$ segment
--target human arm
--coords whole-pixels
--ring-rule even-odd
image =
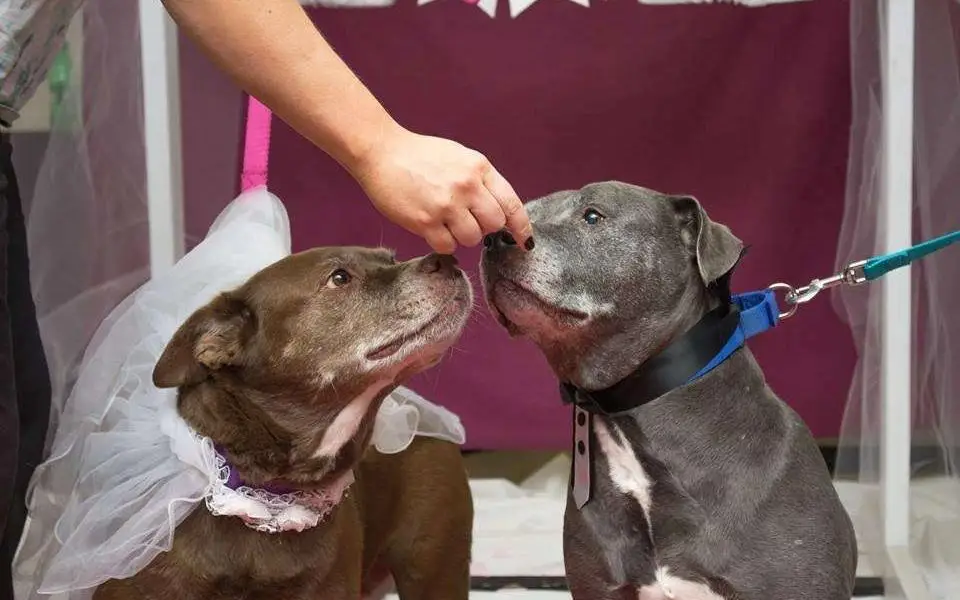
[[[301,134],[338,161],[358,181],[379,211],[397,224],[425,238],[438,252],[452,252],[457,244],[476,245],[484,235],[507,227],[522,246],[532,234],[525,210],[511,186],[481,154],[449,140],[416,134],[399,125],[322,37],[296,0],[163,0],[173,18],[222,70]]]

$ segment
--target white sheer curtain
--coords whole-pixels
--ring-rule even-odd
[[[87,3],[77,18],[83,21],[83,60],[72,65],[71,76],[39,165],[26,165],[18,160],[18,168],[37,173],[34,194],[26,199],[28,239],[33,289],[42,338],[49,365],[53,394],[48,449],[94,332],[114,307],[149,277],[149,263],[139,30],[137,4],[128,0],[99,0]],[[58,501],[46,495],[40,502]],[[24,597],[25,590],[16,590],[17,597]]]
[[[52,419],[55,423],[76,376],[82,355],[96,328],[119,301],[147,279],[149,263],[141,77],[137,4],[128,0],[99,0],[87,3],[77,18],[83,20],[83,62],[74,66],[67,91],[39,169],[34,196],[30,200],[27,220],[32,280],[43,341],[48,358],[53,390]],[[47,439],[55,432],[51,426]]]
[[[913,365],[911,483],[911,553],[937,598],[960,599],[960,373],[960,311],[956,310],[960,288],[960,247],[951,247],[924,260],[914,268],[913,314],[902,317],[913,320]],[[914,238],[919,241],[960,229],[960,2],[954,0],[916,0],[916,41]],[[884,23],[880,3],[872,0],[851,1],[851,41],[853,112],[845,212],[837,255],[837,267],[878,253],[880,247],[880,195],[882,94],[880,42]],[[836,307],[849,323],[860,354],[842,426],[837,469],[838,478],[856,477],[868,492],[853,510],[861,546],[868,555],[882,556],[879,492],[881,424],[879,285],[842,289],[834,297]]]

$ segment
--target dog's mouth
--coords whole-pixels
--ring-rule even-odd
[[[394,355],[405,345],[409,342],[425,334],[439,322],[443,317],[446,310],[442,310],[413,332],[403,334],[389,342],[375,348],[366,354],[367,360],[381,360]]]
[[[429,343],[439,342],[443,338],[452,337],[457,328],[451,326],[460,319],[456,318],[463,312],[464,300],[458,297],[444,303],[442,308],[416,329],[400,335],[366,353],[365,358],[371,361],[381,361],[395,355],[408,344]]]
[[[489,295],[490,303],[495,310],[498,321],[512,333],[519,333],[522,328],[520,321],[525,321],[524,317],[532,313],[538,313],[555,322],[570,326],[581,324],[589,319],[589,315],[585,312],[570,308],[558,306],[548,301],[529,287],[515,280],[503,278],[495,282]]]

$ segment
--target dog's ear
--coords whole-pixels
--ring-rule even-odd
[[[209,373],[230,365],[236,365],[240,362],[245,342],[249,337],[255,324],[251,311],[242,301],[227,294],[222,294],[209,304],[198,310],[182,324],[164,350],[153,371],[153,384],[159,388],[170,388],[199,383],[208,377]]]
[[[712,221],[695,198],[688,196],[671,197],[679,219],[681,237],[695,259],[704,284],[709,285],[721,277],[736,265],[743,250],[743,243],[724,225]]]

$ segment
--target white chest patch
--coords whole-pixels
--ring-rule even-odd
[[[352,401],[336,416],[334,420],[324,433],[318,447],[313,456],[317,458],[333,458],[340,450],[357,432],[361,423],[369,408],[372,401],[386,384],[379,383],[370,387]]]
[[[609,467],[609,477],[618,490],[634,498],[641,507],[649,524],[652,504],[652,492],[653,482],[630,446],[619,442],[622,437],[620,430],[613,425],[609,426],[597,418],[594,422],[594,432],[600,449],[606,457]],[[659,567],[656,571],[654,583],[638,588],[638,600],[724,600],[721,596],[717,595],[705,584],[686,580],[670,574],[668,567]]]
[[[688,581],[681,578],[670,575],[666,567],[657,568],[656,580],[653,584],[639,588],[638,600],[724,600],[721,596],[715,594],[706,584]]]
[[[651,491],[653,482],[642,466],[631,448],[618,442],[605,423],[598,419],[594,419],[594,432],[600,448],[607,460],[609,467],[609,475],[613,483],[618,490],[633,497],[640,505],[649,523],[652,503]],[[618,438],[622,437],[617,429]]]

